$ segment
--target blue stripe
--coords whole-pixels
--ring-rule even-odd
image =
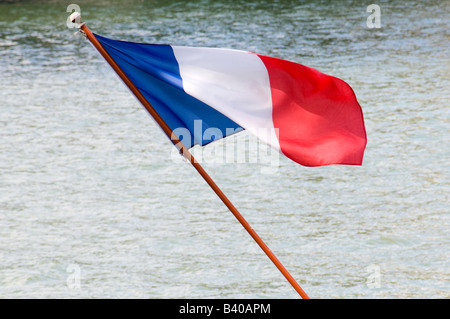
[[[230,119],[206,104],[189,95],[184,91],[178,63],[175,57],[172,47],[167,45],[134,43],[114,40],[94,34],[100,43],[168,125],[180,138],[185,146],[189,148],[197,144],[202,146],[243,129]],[[205,133],[208,128],[213,128],[221,130],[209,130]],[[202,122],[194,122],[200,120]]]

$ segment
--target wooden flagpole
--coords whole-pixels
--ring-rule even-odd
[[[81,23],[78,28],[94,46],[137,98],[162,129],[167,136],[172,140],[181,153],[193,166],[204,179],[222,201],[255,241],[303,299],[310,299],[304,291],[282,264],[239,212],[203,168],[195,159],[190,152],[182,143],[165,122],[117,64],[111,57],[88,28],[85,23]],[[80,22],[80,14],[76,12],[70,16],[71,22]]]

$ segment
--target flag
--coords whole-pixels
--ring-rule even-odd
[[[361,165],[367,141],[362,110],[351,87],[340,79],[320,72],[313,68],[285,60],[249,52],[229,49],[175,46],[171,45],[138,43],[115,40],[93,34],[102,46],[188,149],[196,145],[205,145],[245,129],[292,160],[304,166],[319,166],[335,164]]]

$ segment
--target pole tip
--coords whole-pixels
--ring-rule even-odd
[[[72,23],[76,23],[80,24],[81,22],[81,14],[79,12],[76,12],[72,13],[69,17],[69,18]]]

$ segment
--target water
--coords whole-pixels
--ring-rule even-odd
[[[345,80],[353,87],[364,112],[368,141],[363,167],[333,166],[307,169],[281,156],[275,169],[263,155],[257,162],[213,162],[222,146],[254,159],[257,142],[245,132],[193,152],[205,157],[203,166],[312,298],[450,298],[449,177],[449,3],[445,1],[377,1],[381,9],[381,28],[368,28],[366,6],[357,1],[248,1],[239,4],[222,1],[76,1],[92,32],[124,40],[240,49],[296,61]],[[298,298],[296,293],[192,167],[175,156],[170,142],[95,51],[82,37],[73,36],[74,30],[66,27],[68,1],[16,2],[0,3],[0,294],[1,298]]]

